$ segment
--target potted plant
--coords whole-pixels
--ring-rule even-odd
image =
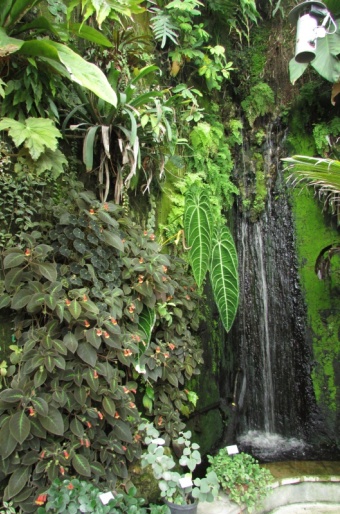
[[[36,514],[75,514],[84,513],[107,514],[120,514],[124,513],[131,514],[166,514],[166,510],[164,506],[152,505],[148,507],[144,507],[145,500],[135,496],[137,489],[133,487],[129,489],[128,493],[121,491],[107,496],[96,486],[89,481],[81,480],[75,478],[62,480],[56,479],[45,493],[39,494],[35,502],[39,507]]]
[[[233,455],[229,455],[226,448],[221,448],[215,456],[208,456],[208,460],[210,464],[208,471],[212,471],[216,473],[221,488],[227,493],[230,499],[240,505],[243,504],[247,506],[248,512],[251,512],[258,503],[266,497],[270,490],[269,485],[272,481],[273,477],[268,469],[261,467],[258,461],[250,455],[245,453],[241,453]]]
[[[178,514],[184,512],[187,514],[196,514],[198,501],[212,501],[217,497],[219,489],[219,485],[216,473],[210,470],[204,478],[193,478],[192,474],[197,465],[201,463],[201,456],[199,450],[199,445],[191,441],[191,431],[180,432],[179,438],[174,441],[177,447],[182,450],[178,465],[189,470],[185,473],[181,473],[175,470],[177,464],[169,448],[165,446],[165,440],[160,437],[160,432],[151,424],[145,423],[140,426],[140,430],[145,430],[146,436],[144,441],[147,446],[147,450],[142,455],[141,462],[142,468],[151,465],[154,476],[158,481],[161,496],[170,510],[171,514]]]

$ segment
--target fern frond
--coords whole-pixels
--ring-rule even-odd
[[[165,13],[159,9],[153,9],[155,15],[151,19],[151,26],[154,36],[156,40],[161,40],[161,48],[164,48],[168,39],[172,41],[174,44],[178,45],[178,28],[173,22],[170,15]]]

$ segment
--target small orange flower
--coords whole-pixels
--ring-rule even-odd
[[[94,209],[90,209],[89,212],[91,215],[95,214],[95,213]]]
[[[155,351],[157,352],[155,353],[160,353],[161,351],[160,347],[158,345]]]
[[[40,458],[42,459],[46,456],[46,452],[44,449],[40,454]]]
[[[69,458],[69,454],[65,449],[63,452],[64,457],[67,459]]]
[[[65,299],[65,303],[68,307],[71,303],[72,302],[68,299]]]
[[[98,379],[98,374],[97,370],[94,370],[93,373],[93,377],[94,379]]]
[[[139,275],[138,280],[138,281],[140,284],[143,283],[144,279],[144,276],[143,275]]]
[[[117,320],[114,318],[110,318],[110,320],[113,325],[117,325]]]
[[[99,411],[98,412],[97,414],[99,419],[102,420],[104,417],[103,413]]]
[[[165,354],[164,352],[164,356],[166,359],[170,357],[170,355],[167,351]]]
[[[149,237],[151,241],[154,241],[156,237],[155,234],[150,234],[150,236]]]
[[[29,416],[34,417],[36,413],[33,407],[31,405],[29,408]]]
[[[188,295],[187,294],[185,298],[188,300],[190,300],[190,296]]]
[[[86,320],[84,321],[84,325],[87,329],[90,325],[90,324],[88,320]]]
[[[140,256],[139,261],[140,264],[144,263],[144,261],[143,257],[141,257]]]
[[[83,297],[83,301],[86,302],[88,301],[88,298],[86,294],[84,294]]]
[[[127,449],[127,447],[122,445],[123,452],[124,451],[128,450]]]
[[[129,349],[124,349],[124,356],[125,356],[127,357],[132,355],[132,351]]]
[[[171,343],[168,344],[169,348],[173,351],[176,347],[175,344]]]
[[[125,386],[123,386],[123,389],[126,395],[127,394],[130,392],[128,388]]]
[[[166,273],[167,273],[168,270],[167,266],[163,265],[162,268],[165,274]]]
[[[86,424],[88,428],[91,428],[92,426],[92,424],[88,421],[87,420]]]
[[[115,419],[119,419],[120,417],[119,413],[116,411],[114,417]]]
[[[63,475],[65,474],[65,470],[63,466],[61,466],[60,465],[59,470],[62,476]]]
[[[163,417],[161,416],[159,416],[158,420],[157,425],[160,426],[163,424]]]
[[[147,236],[148,234],[148,232],[146,231],[144,231],[144,236]]]
[[[97,336],[101,336],[102,334],[102,330],[100,329],[96,329],[96,332]]]
[[[131,402],[129,402],[129,407],[132,408],[136,408],[136,407],[135,403]]]
[[[110,334],[106,331],[104,331],[103,334],[104,338],[108,339],[110,336]]]
[[[109,206],[108,203],[104,203],[103,208],[106,212],[107,211],[109,210]]]
[[[129,307],[128,306],[128,311],[131,313],[133,313],[136,307],[135,307],[134,303],[131,303]]]
[[[68,483],[67,489],[71,490],[74,489],[74,486],[71,482],[69,485]]]
[[[85,447],[88,448],[91,446],[91,443],[89,439],[86,439],[85,442]]]
[[[44,504],[47,500],[47,494],[40,494],[35,501],[35,504],[38,505],[44,505]]]
[[[26,248],[25,251],[25,256],[30,256],[31,254],[31,250],[28,248]]]

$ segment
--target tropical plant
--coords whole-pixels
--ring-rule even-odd
[[[95,65],[86,61],[78,54],[71,49],[68,45],[55,41],[55,37],[62,40],[69,27],[60,27],[60,24],[53,24],[44,17],[40,16],[32,21],[25,22],[25,18],[42,0],[24,0],[20,3],[10,0],[5,0],[0,13],[0,57],[2,57],[1,68],[8,65],[13,59],[22,58],[35,67],[49,70],[48,74],[55,73],[93,91],[97,96],[116,106],[117,100],[116,93],[111,87],[102,71]],[[112,46],[110,42],[98,31],[93,28],[78,24],[71,27],[75,34],[105,46]],[[42,38],[41,34],[50,35],[51,38]],[[22,34],[26,35],[25,39],[17,38]],[[8,93],[5,86],[4,95]]]
[[[36,500],[36,504],[41,506],[37,509],[37,514],[44,514],[48,513],[55,514],[70,514],[80,512],[93,512],[96,514],[146,514],[151,511],[151,514],[161,514],[165,512],[164,506],[160,506],[152,505],[148,508],[144,507],[145,499],[136,497],[136,490],[133,486],[126,493],[122,490],[107,493],[103,493],[99,488],[87,481],[76,479],[68,479],[64,480],[56,479],[45,493],[39,494]]]
[[[240,41],[245,38],[249,45],[250,35],[250,29],[252,25],[257,23],[260,16],[257,10],[256,4],[254,0],[240,0],[242,1],[234,0],[207,0],[207,7],[220,16],[222,16],[226,23],[230,28],[230,30],[238,35]]]
[[[238,262],[236,248],[230,231],[224,223],[222,219],[218,220],[213,218],[209,197],[204,188],[194,185],[187,193],[185,201],[184,220],[184,230],[189,251],[189,261],[191,265],[193,274],[198,285],[200,287],[208,270],[210,274],[210,279],[216,304],[219,311],[220,317],[226,331],[229,331],[236,316],[239,295],[238,274]]]
[[[228,495],[230,499],[240,505],[246,505],[248,512],[252,512],[255,506],[266,497],[270,490],[269,485],[274,480],[269,470],[260,466],[259,462],[249,454],[243,453],[232,455],[228,454],[227,448],[221,448],[215,456],[208,455],[208,460],[210,464],[208,471],[212,471],[216,473],[220,486]]]
[[[181,432],[178,439],[172,442],[181,450],[181,457],[179,458],[178,465],[189,469],[188,473],[182,474],[177,471],[172,471],[176,466],[176,462],[172,454],[168,452],[165,446],[165,440],[161,438],[158,430],[151,423],[142,423],[139,427],[141,431],[145,431],[145,437],[144,441],[147,446],[146,450],[142,455],[141,460],[142,468],[150,465],[160,488],[161,497],[170,503],[178,505],[184,505],[192,503],[196,501],[205,501],[212,502],[217,497],[219,488],[216,474],[213,471],[208,473],[204,478],[198,478],[192,479],[192,474],[196,468],[201,462],[201,457],[198,444],[191,441],[191,431]]]
[[[273,91],[268,84],[261,82],[253,86],[250,90],[250,94],[240,103],[243,109],[249,123],[251,127],[253,126],[255,121],[259,116],[263,116],[273,111],[275,104],[274,92]]]
[[[25,511],[33,506],[35,494],[59,476],[76,474],[111,485],[128,477],[127,464],[140,456],[140,438],[137,431],[139,416],[135,398],[138,389],[144,393],[147,411],[166,432],[175,434],[184,427],[178,412],[192,401],[184,389],[185,379],[198,372],[201,353],[189,327],[195,325],[195,293],[190,290],[183,266],[171,263],[166,255],[162,254],[153,234],[143,231],[126,218],[121,218],[121,208],[111,203],[102,204],[85,192],[70,193],[70,200],[50,214],[56,221],[48,237],[35,232],[23,235],[21,246],[5,250],[3,262],[4,280],[1,284],[0,307],[16,312],[15,327],[16,344],[10,359],[15,368],[6,373],[11,385],[0,394],[0,444],[2,457],[1,468],[6,477],[5,501],[10,500]]]

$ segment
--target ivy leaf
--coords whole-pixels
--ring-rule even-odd
[[[11,433],[17,442],[21,444],[25,441],[30,433],[30,421],[23,410],[13,414],[9,422],[9,428]]]
[[[61,133],[54,125],[53,120],[42,118],[37,118],[29,117],[23,123],[10,118],[3,118],[0,122],[0,130],[7,130],[14,143],[18,147],[23,143],[28,150],[33,160],[37,160],[47,147],[54,151],[57,149],[58,143],[57,138],[63,137]]]
[[[91,475],[91,468],[89,462],[85,456],[77,454],[76,453],[72,459],[72,464],[74,468],[77,472],[78,473],[83,476],[90,477]]]
[[[226,331],[229,331],[235,318],[237,310],[239,297],[238,266],[237,254],[234,242],[231,234],[229,230],[226,226],[222,226],[216,229],[213,240],[210,269],[210,277],[215,301],[223,324]]]

